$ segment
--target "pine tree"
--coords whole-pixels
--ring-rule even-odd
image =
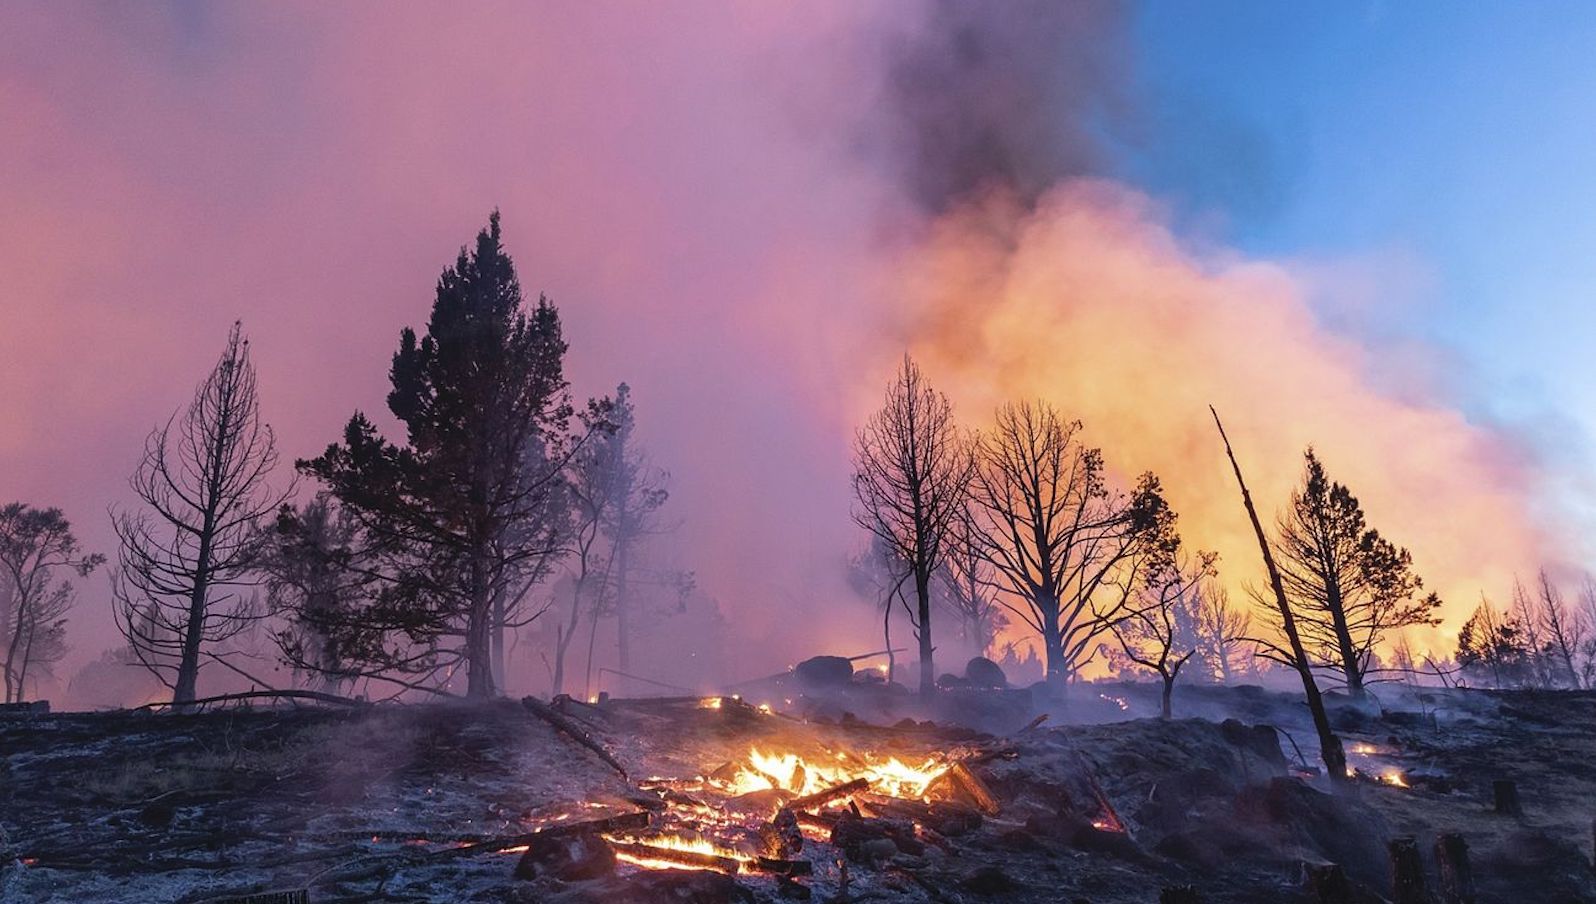
[[[1309,656],[1340,671],[1350,696],[1361,699],[1365,693],[1366,676],[1375,647],[1390,630],[1408,626],[1438,623],[1439,600],[1434,594],[1422,595],[1423,582],[1412,570],[1411,555],[1368,527],[1360,502],[1347,487],[1330,479],[1312,447],[1306,451],[1303,483],[1278,525],[1281,576],[1296,613]]]
[[[560,547],[558,507],[562,470],[571,450],[569,423],[572,413],[563,372],[564,343],[557,309],[543,296],[527,311],[513,263],[502,246],[499,216],[495,211],[471,250],[462,249],[454,266],[441,274],[425,335],[406,328],[392,362],[388,408],[406,426],[407,443],[390,442],[359,412],[350,419],[343,443],[330,446],[320,458],[299,463],[360,520],[369,557],[384,583],[368,612],[369,622],[396,636],[376,665],[411,672],[436,672],[464,662],[470,697],[494,696],[498,690],[493,668],[494,638],[532,617],[520,610],[528,590],[546,571]]]

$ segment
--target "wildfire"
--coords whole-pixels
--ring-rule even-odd
[[[880,759],[857,755],[851,758],[838,752],[835,763],[810,761],[794,753],[766,753],[756,749],[750,749],[748,760],[726,784],[733,794],[742,794],[773,789],[784,790],[800,795],[812,794],[852,780],[867,778],[874,792],[894,797],[916,799],[924,798],[928,787],[948,769],[932,757],[917,765],[907,764],[895,757]]]

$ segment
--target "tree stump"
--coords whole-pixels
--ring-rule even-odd
[[[1352,904],[1352,892],[1350,883],[1342,866],[1334,863],[1303,863],[1303,882],[1316,904]]]
[[[1447,833],[1437,837],[1434,846],[1434,852],[1439,878],[1439,888],[1442,904],[1475,904],[1477,898],[1466,843],[1461,834]]]
[[[1392,839],[1388,844],[1394,901],[1398,904],[1430,904],[1425,887],[1423,867],[1417,842],[1411,835]]]
[[[1505,815],[1516,816],[1521,816],[1523,812],[1515,781],[1507,779],[1493,780],[1492,786],[1495,812]]]

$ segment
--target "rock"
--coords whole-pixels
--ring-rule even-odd
[[[612,849],[596,834],[583,833],[563,836],[539,836],[532,841],[515,868],[515,878],[526,880],[546,876],[565,881],[593,879],[612,874],[615,869],[616,859]]]
[[[1220,726],[1220,734],[1231,744],[1253,753],[1268,762],[1284,767],[1286,760],[1281,748],[1278,734],[1274,728],[1266,725],[1246,725],[1235,719],[1226,719]]]
[[[847,658],[835,656],[816,656],[798,663],[794,670],[795,676],[799,682],[809,688],[826,688],[844,686],[850,683],[854,672],[852,664]]]
[[[1000,688],[1009,686],[1006,675],[1001,667],[996,662],[980,656],[970,659],[965,668],[965,678],[968,684],[975,687]]]

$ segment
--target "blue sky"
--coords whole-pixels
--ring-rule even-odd
[[[1281,3],[1258,0],[1203,4],[1158,0],[1140,11],[1135,34],[1146,121],[1121,174],[1174,203],[1182,218],[1209,224],[1227,243],[1259,256],[1317,259],[1391,254],[1415,261],[1430,277],[1425,298],[1402,298],[1396,286],[1382,322],[1460,351],[1471,368],[1451,376],[1476,414],[1518,420],[1575,419],[1587,433],[1596,432],[1596,370],[1586,364],[1596,313],[1590,303],[1596,272],[1596,5],[1568,3]]]

